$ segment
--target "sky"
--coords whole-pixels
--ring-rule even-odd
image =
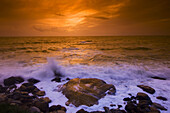
[[[170,35],[170,0],[0,0],[0,36],[101,36],[134,35]]]

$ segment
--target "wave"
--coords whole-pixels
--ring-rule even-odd
[[[143,47],[136,47],[134,48],[130,47],[128,48],[123,48],[121,49],[128,50],[153,50],[151,48]]]

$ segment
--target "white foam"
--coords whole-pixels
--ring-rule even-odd
[[[167,75],[170,71],[170,70],[162,67],[161,69],[153,70],[155,69],[150,70],[140,66],[130,65],[111,65],[107,66],[87,65],[73,65],[61,66],[51,58],[48,59],[48,64],[38,64],[34,66],[22,68],[22,70],[19,68],[15,68],[11,69],[9,68],[5,70],[0,70],[2,75],[1,80],[10,76],[19,76],[17,75],[23,76],[26,78],[34,77],[42,81],[36,84],[36,86],[47,93],[45,96],[50,98],[53,102],[49,104],[51,105],[57,105],[59,104],[66,107],[68,111],[66,112],[69,113],[74,113],[78,110],[83,108],[84,109],[88,111],[104,110],[103,107],[106,106],[112,108],[118,108],[116,107],[110,107],[110,104],[123,105],[123,108],[125,105],[123,99],[124,97],[128,97],[128,93],[130,93],[135,96],[138,92],[143,92],[141,89],[136,86],[137,85],[141,84],[148,85],[152,87],[156,90],[156,93],[152,95],[148,94],[154,102],[160,103],[161,104],[167,108],[170,106],[170,97],[168,96],[170,93],[170,81],[169,79],[164,81],[149,78],[149,76],[155,76],[160,75],[169,76]],[[75,78],[96,78],[101,79],[107,82],[107,83],[115,85],[116,89],[116,95],[108,95],[103,98],[99,100],[99,104],[90,107],[84,106],[75,107],[74,105],[66,106],[65,103],[68,99],[60,92],[58,92],[58,87],[56,86],[66,83],[66,81],[60,82],[62,83],[50,82],[52,81],[50,80],[54,78],[54,71],[60,72],[61,73],[65,75],[63,79],[68,77],[72,79]],[[157,101],[156,96],[162,96],[166,97],[169,101],[164,101],[158,100]],[[170,112],[169,108],[168,111],[160,111],[163,113],[168,113]],[[75,87],[76,90],[79,87]]]

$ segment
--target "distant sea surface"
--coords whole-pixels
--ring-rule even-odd
[[[96,109],[103,110],[103,105],[108,105],[112,103],[114,104],[113,101],[108,101],[111,99],[118,103],[123,103],[123,97],[127,97],[128,93],[136,94],[137,92],[142,90],[136,87],[136,85],[141,84],[146,84],[155,88],[156,92],[152,99],[157,101],[154,96],[162,95],[167,96],[170,92],[170,36],[103,36],[89,37],[91,36],[77,37],[72,36],[68,37],[0,37],[0,81],[2,82],[4,78],[11,76],[22,76],[26,78],[33,77],[40,79],[45,82],[37,84],[37,86],[44,86],[44,90],[48,91],[47,95],[51,98],[55,98],[51,104],[64,104],[66,99],[65,97],[61,98],[62,94],[52,91],[57,87],[54,87],[54,83],[51,83],[52,87],[47,89],[45,87],[46,82],[53,77],[53,70],[57,70],[61,72],[65,77],[74,78],[78,77],[81,78],[97,78],[102,79],[108,83],[111,83],[115,85],[117,89],[117,96],[113,98],[114,97],[106,97],[101,100],[100,104],[90,107],[82,107],[78,108],[74,107],[67,107],[70,113],[81,108],[91,111]],[[167,80],[165,81],[155,80],[150,77],[155,76],[165,77]],[[159,101],[166,107],[170,106],[170,101],[165,102]],[[62,103],[58,103],[58,100],[55,101],[55,99],[60,97]]]

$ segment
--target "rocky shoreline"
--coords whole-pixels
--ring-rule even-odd
[[[6,105],[10,107],[13,106],[17,108],[17,109],[21,109],[24,110],[24,113],[66,113],[67,109],[63,106],[59,105],[55,105],[49,106],[49,104],[52,100],[48,97],[45,97],[46,93],[46,92],[39,89],[34,85],[37,83],[42,81],[32,78],[31,78],[26,81],[25,82],[24,78],[17,76],[19,77],[10,77],[4,80],[2,85],[0,85],[0,107]],[[69,101],[65,103],[68,107],[70,103],[71,104],[75,105],[77,107],[81,105],[91,106],[95,104],[98,104],[98,100],[102,98],[106,95],[115,95],[116,91],[116,90],[115,86],[111,84],[107,84],[103,81],[99,79],[90,78],[82,79],[77,78],[73,79],[66,78],[68,82],[61,87],[60,90],[68,99]],[[139,92],[134,96],[130,94],[129,95],[130,97],[125,98],[121,101],[124,101],[125,105],[125,109],[122,108],[122,105],[118,105],[116,109],[111,109],[107,106],[102,109],[105,111],[99,111],[97,110],[92,112],[88,112],[82,109],[78,111],[75,111],[75,113],[161,113],[161,110],[167,110],[166,108],[158,103],[152,102],[151,98],[145,93]],[[147,93],[154,94],[156,90],[151,87],[143,85],[138,85],[136,86],[140,88]],[[166,97],[159,96],[155,98],[162,100],[163,101],[167,101]],[[52,81],[59,82],[61,82],[61,77],[57,77],[52,80]],[[153,77],[153,79],[156,79],[167,80],[162,78],[157,77]],[[13,113],[20,113],[19,111],[15,112],[14,110]],[[18,88],[16,84],[21,84]],[[117,106],[113,104],[109,106]],[[0,111],[1,113],[1,108]]]

